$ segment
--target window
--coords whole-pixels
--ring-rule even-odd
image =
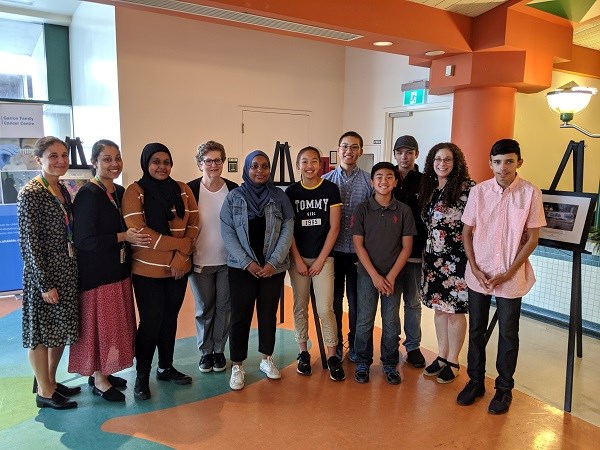
[[[46,63],[46,55],[44,37],[44,26],[39,24],[0,19],[0,99],[48,101],[48,91]]]

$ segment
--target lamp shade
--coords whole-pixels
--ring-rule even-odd
[[[598,91],[594,88],[590,88],[578,86],[576,83],[569,83],[569,84],[556,89],[546,94],[547,101],[550,108],[561,115],[561,119],[567,122],[572,120],[574,114],[583,110],[589,103],[592,95],[593,95]]]

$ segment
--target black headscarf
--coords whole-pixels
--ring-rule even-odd
[[[138,182],[144,191],[144,214],[147,225],[152,229],[162,234],[171,235],[169,221],[176,218],[171,209],[175,208],[178,218],[183,218],[185,213],[185,208],[181,194],[181,189],[178,183],[170,177],[164,180],[157,180],[150,175],[148,169],[152,156],[158,152],[163,152],[169,155],[172,164],[173,160],[170,151],[164,144],[158,143],[150,143],[145,146],[141,155],[141,167],[143,171],[143,176]]]
[[[283,191],[275,186],[270,176],[267,182],[263,184],[257,184],[250,179],[249,172],[252,161],[256,156],[264,156],[270,165],[269,157],[263,152],[259,150],[255,150],[245,157],[242,178],[244,182],[238,189],[246,201],[249,220],[255,217],[262,217],[264,214],[264,209],[271,199],[278,205],[285,219],[293,217],[294,213],[289,201]]]

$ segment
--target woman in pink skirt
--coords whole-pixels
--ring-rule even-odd
[[[79,341],[70,347],[69,372],[88,375],[93,394],[101,397],[108,401],[124,401],[126,396],[116,388],[125,388],[127,381],[111,374],[132,366],[134,354],[134,339],[136,327],[132,290],[130,277],[131,261],[127,242],[139,245],[148,245],[149,236],[134,228],[127,229],[122,218],[121,207],[124,188],[113,181],[120,176],[123,165],[119,148],[113,141],[99,140],[92,148],[93,179],[78,191],[73,206],[73,232],[77,255],[80,298],[80,332]]]

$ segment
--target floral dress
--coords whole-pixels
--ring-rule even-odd
[[[54,196],[34,178],[18,193],[17,208],[21,254],[24,262],[23,275],[23,346],[32,349],[41,344],[49,348],[72,344],[78,340],[78,284],[76,258],[68,256],[67,237],[64,213]],[[57,287],[60,302],[55,305],[44,302],[42,298],[42,292],[46,292]],[[67,210],[71,209],[70,196],[65,186],[61,184],[61,192],[66,201]]]
[[[470,189],[476,184],[469,180],[455,205],[445,206],[439,200],[442,190],[435,190],[430,203],[422,215],[423,220],[427,228],[427,240],[423,255],[423,265],[421,283],[421,293],[423,304],[429,308],[449,313],[467,313],[468,297],[467,287],[464,276],[467,259],[462,240],[462,232],[463,224],[461,220]]]

